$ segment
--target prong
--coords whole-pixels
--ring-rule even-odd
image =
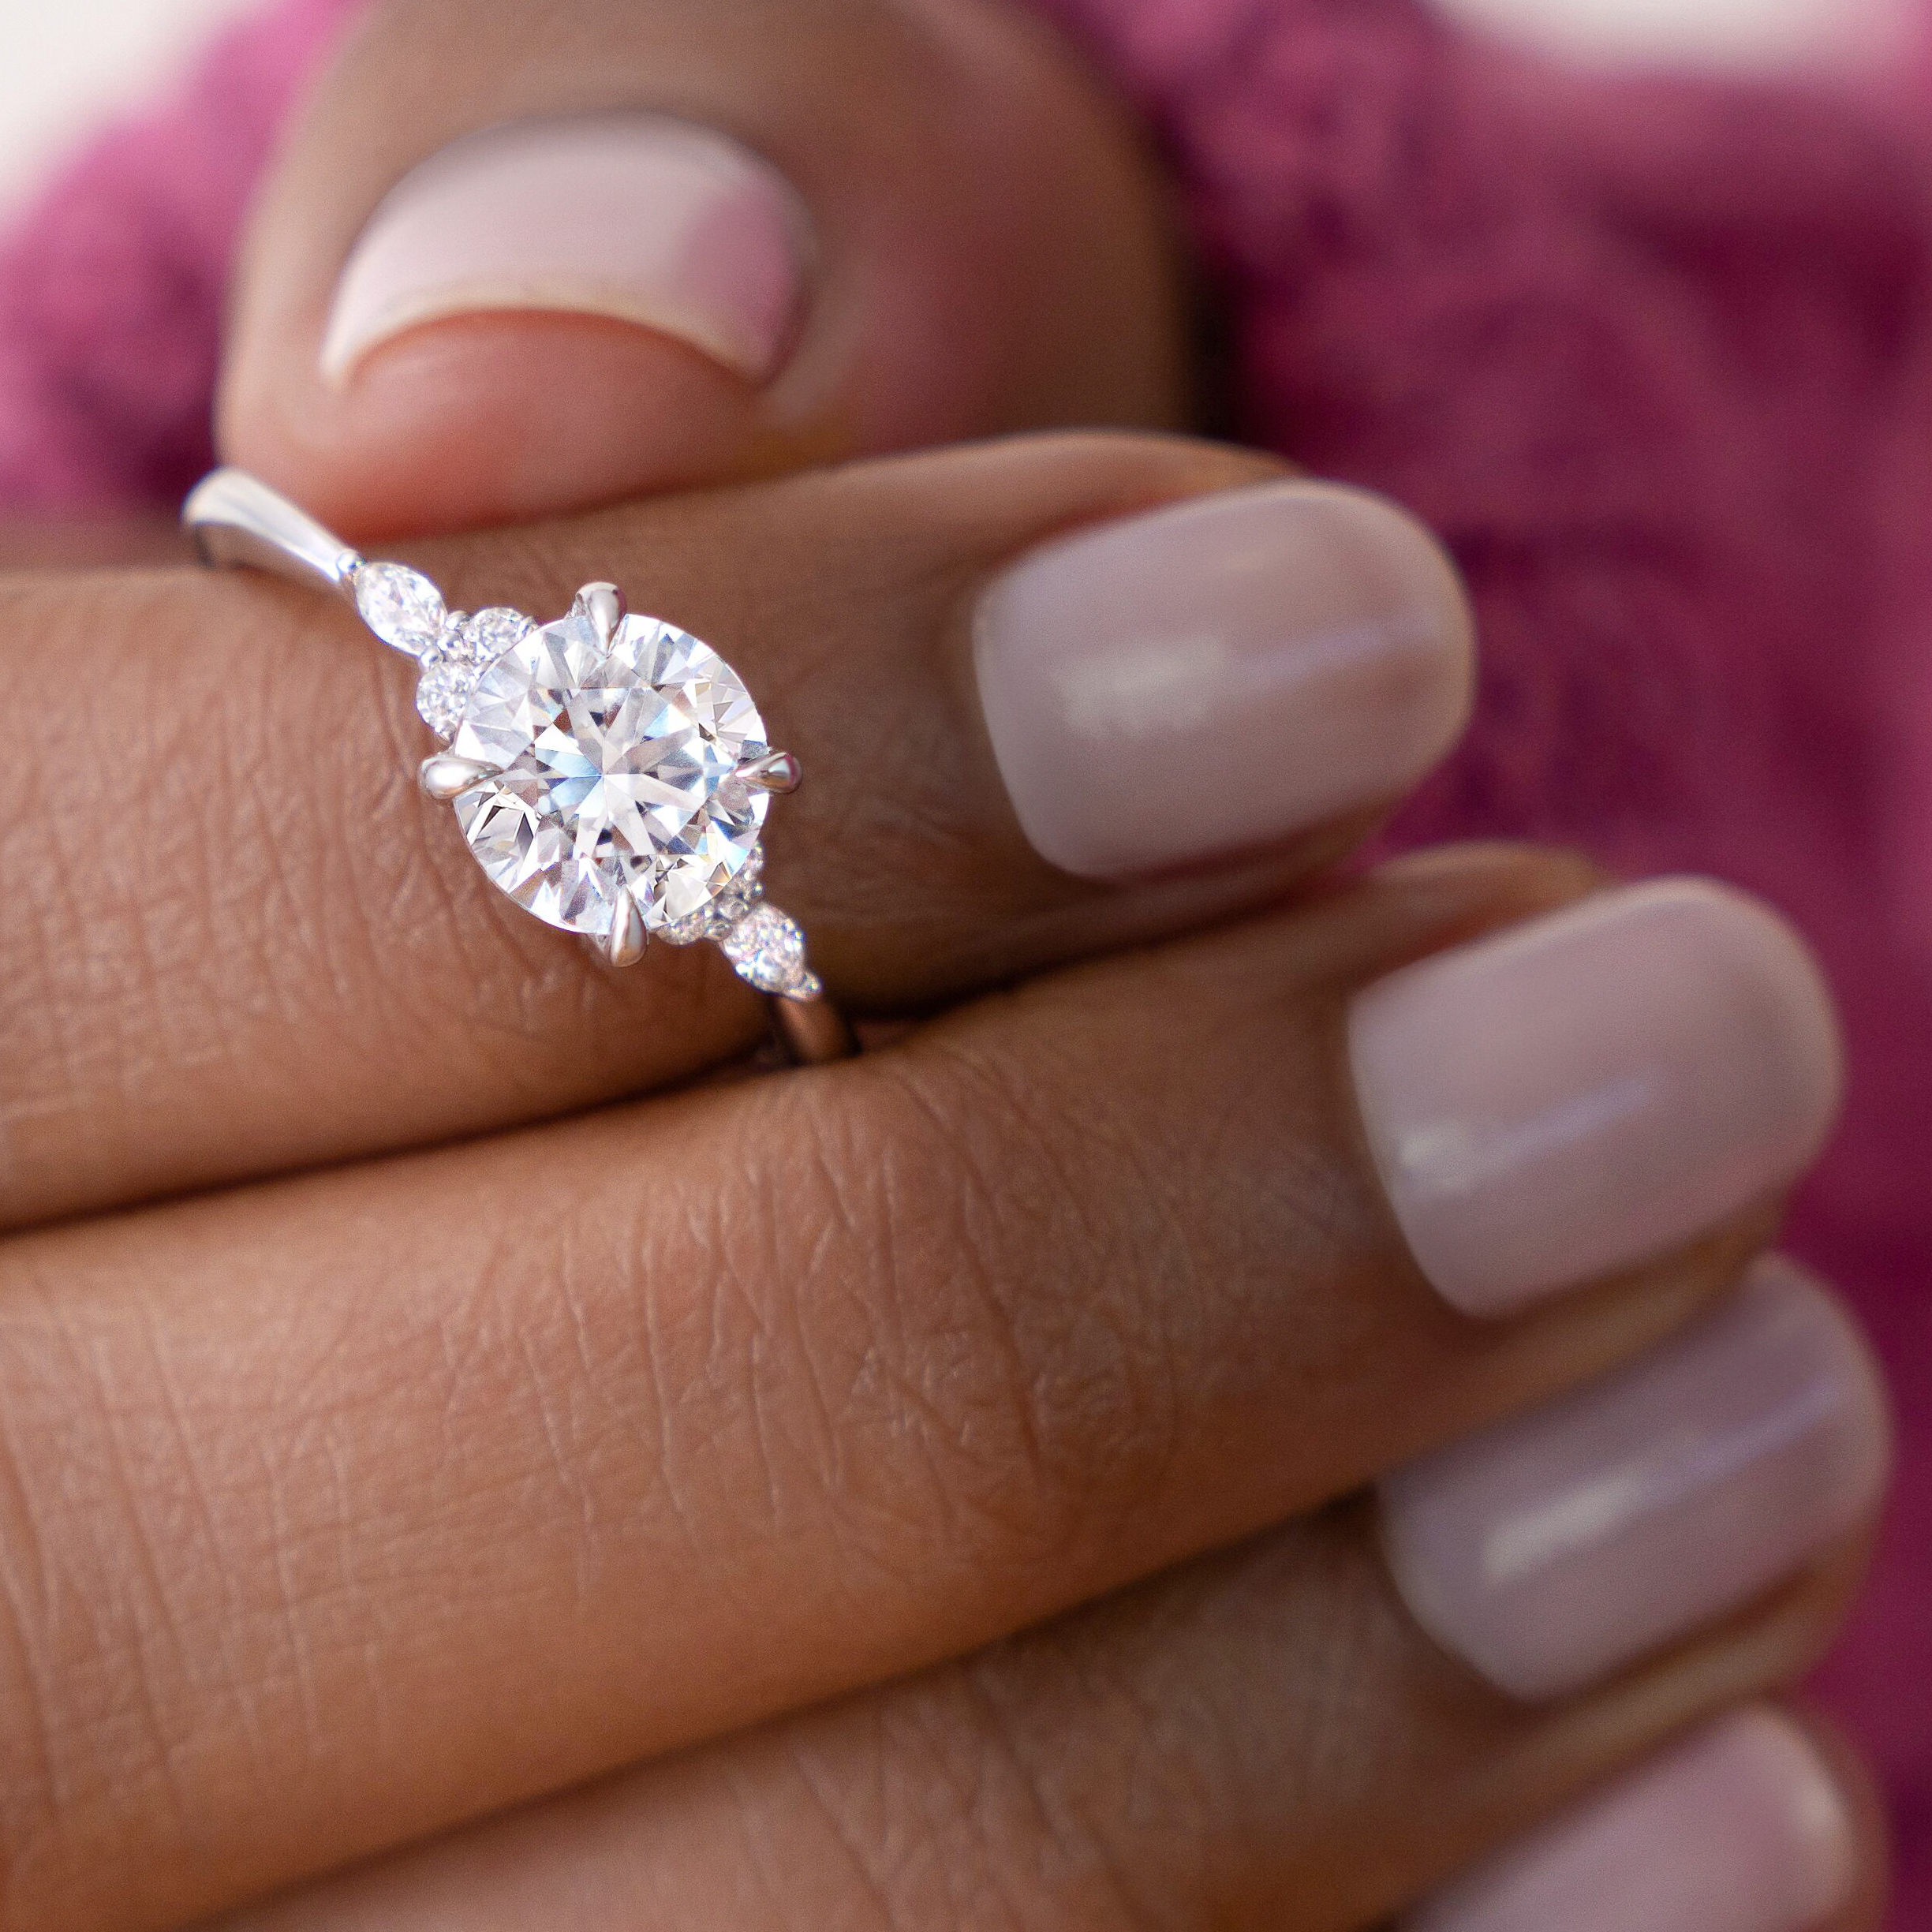
[[[772,794],[787,794],[797,790],[802,779],[802,768],[797,757],[786,751],[772,751],[738,766],[734,775],[746,783]]]
[[[491,766],[445,753],[432,756],[423,761],[419,771],[419,785],[425,794],[438,802],[448,802],[491,773]]]
[[[610,932],[602,944],[604,955],[611,965],[621,968],[635,965],[645,954],[648,937],[641,911],[633,895],[627,890],[620,892]]]
[[[610,582],[595,582],[585,586],[577,593],[576,607],[589,619],[600,643],[608,648],[627,614],[627,604],[621,589]]]

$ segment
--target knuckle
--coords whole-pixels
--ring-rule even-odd
[[[1066,1566],[1108,1540],[1172,1463],[1183,1415],[1169,1310],[1186,1306],[1192,1261],[1154,1177],[1134,1172],[1131,1132],[1074,1132],[1047,1079],[1022,1088],[990,1062],[925,1056],[917,1072],[876,1062],[853,1104],[797,1110],[790,1139],[801,1152],[749,1221],[799,1258],[777,1302],[814,1411],[824,1478],[838,1489],[847,1534],[896,1564],[973,1564],[995,1549],[1004,1564]],[[740,1253],[740,1282],[773,1267],[772,1254]],[[760,1434],[768,1441],[797,1434],[772,1423]]]
[[[1190,1753],[1175,1751],[1172,1725],[1150,1703],[1128,1669],[1111,1668],[1104,1654],[1048,1655],[1051,1676],[1067,1677],[1081,1733],[1097,1747],[1086,1770],[1071,1770],[1060,1739],[1043,1740],[1031,1708],[1043,1687],[1023,1677],[1017,1685],[1003,1672],[1011,1653],[965,1665],[960,1672],[966,1716],[959,1749],[970,1755],[970,1784],[957,1779],[956,1833],[994,1896],[1014,1902],[1015,1923],[1026,1923],[1042,1890],[1056,1901],[1052,1923],[1094,1932],[1155,1932],[1175,1923],[1146,1836],[1119,1829],[1122,1820],[1160,1818],[1162,1840],[1206,1828],[1212,1820],[1194,1788]]]
[[[1187,1790],[1193,1769],[1177,1773],[1168,1728],[1127,1677],[1094,1659],[1036,1655],[1024,1669],[1009,1645],[908,1685],[844,1718],[831,1732],[798,1733],[783,1747],[773,1775],[746,1788],[805,1818],[835,1846],[854,1905],[854,1922],[875,1932],[1018,1932],[1048,1924],[1073,1932],[1152,1932],[1178,1923],[1168,1864],[1171,1844],[1209,1825],[1205,1790]],[[1039,1709],[1071,1700],[1070,1722],[1094,1749],[1067,1752],[1064,1735],[1039,1723]],[[1123,1832],[1121,1820],[1160,1818],[1158,1852],[1150,1834]]]
[[[94,1807],[110,1782],[115,1805],[155,1821],[180,1816],[185,1801],[177,1770],[182,1711],[168,1683],[204,1606],[188,1601],[175,1586],[175,1545],[195,1543],[210,1497],[179,1412],[160,1402],[142,1402],[62,1310],[54,1284],[17,1265],[8,1271],[0,1343],[0,1672],[11,1721],[0,1730],[0,1923],[9,1923],[14,1900],[38,1895],[51,1871],[68,1869],[96,1823]]]

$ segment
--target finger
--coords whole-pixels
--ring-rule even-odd
[[[804,1925],[854,1932],[981,1929],[1272,1926],[1282,1932],[1357,1932],[1439,1883],[1479,1851],[1489,1861],[1403,1923],[1419,1932],[1834,1932],[1874,1883],[1880,1849],[1858,1799],[1792,1717],[1761,1706],[1711,1719],[1724,1702],[1788,1677],[1833,1624],[1843,1582],[1820,1575],[1710,1642],[1625,1678],[1586,1701],[1546,1710],[1508,1706],[1465,1680],[1420,1637],[1381,1572],[1362,1512],[1350,1509],[1291,1528],[961,1662],[480,1826],[222,1922],[222,1932],[637,1932],[658,1926],[767,1932]]]
[[[1361,1139],[1342,1044],[1352,990],[1575,932],[1622,977],[1645,977],[1601,921],[1616,894],[1402,967],[1565,886],[1533,861],[1494,858],[1410,869],[1287,919],[1040,984],[841,1067],[684,1096],[492,1142],[16,1239],[1,1253],[0,1411],[7,1427],[1,1635],[23,1720],[0,1737],[0,1855],[30,1923],[144,1926],[959,1652],[1319,1503],[1624,1358],[1733,1283],[1769,1204],[1515,1324],[1471,1325],[1442,1305],[1414,1269]],[[1429,1626],[1500,1683],[1582,1684],[1740,1605],[1815,1557],[1868,1508],[1883,1473],[1883,1419],[1863,1350],[1817,1292],[1777,1273],[1556,1431],[1567,1456],[1531,1429],[1401,1485],[1402,1576]],[[1526,1216],[1592,1218],[1571,1186],[1534,1162],[1498,1178]],[[1489,1598],[1449,1533],[1527,1549]],[[1538,1646],[1537,1595],[1594,1606],[1564,1651]],[[1616,1130],[1567,1157],[1642,1201]],[[1786,1017],[1749,1048],[1754,1064],[1777,1059]],[[262,1789],[300,1795],[263,1816]]]
[[[1278,895],[1337,852],[1449,746],[1466,715],[1471,673],[1468,617],[1449,567],[1419,525],[1366,495],[1299,483],[1227,489],[1271,473],[1250,458],[1180,443],[1058,438],[898,462],[615,513],[527,537],[453,543],[432,560],[453,599],[559,612],[585,581],[616,574],[717,648],[746,680],[775,742],[803,760],[806,788],[772,814],[772,892],[810,933],[815,967],[860,1012],[914,1009],[1066,957],[1130,943]],[[9,917],[1,929],[0,1220],[19,1221],[504,1125],[675,1081],[742,1052],[764,1033],[762,1009],[712,947],[660,948],[638,972],[614,975],[492,886],[447,808],[417,797],[411,776],[434,741],[412,712],[409,662],[380,648],[339,607],[277,585],[187,575],[36,581],[3,594],[15,631],[42,641],[0,668],[45,735],[5,778]],[[79,705],[47,705],[44,665],[81,654],[114,665]],[[641,834],[614,814],[607,849],[648,861],[651,837],[709,836],[705,801],[673,834]]]
[[[1828,1921],[1827,1932],[1878,1932],[1893,1922],[1889,1915],[1894,1886],[1895,1857],[1888,1801],[1874,1769],[1859,1747],[1833,1721],[1806,1706],[1793,1713],[1844,1796],[1852,1822],[1857,1877],[1850,1896],[1839,1912]]]
[[[179,559],[179,531],[170,521],[128,519],[93,520],[45,519],[0,523],[0,573],[72,573],[77,570],[166,565]]]
[[[1529,1932],[1531,1927],[1559,1924],[1570,1932],[1876,1932],[1883,1919],[1887,1860],[1885,1834],[1868,1771],[1842,1740],[1792,1711],[1762,1706],[1746,1708],[1692,1734],[1466,1874],[1404,1921],[1405,1932]]]
[[[221,421],[230,456],[292,491],[352,536],[471,527],[822,459],[1048,425],[1178,425],[1184,414],[1178,278],[1153,175],[1122,120],[1037,21],[976,0],[817,0],[779,9],[760,0],[566,0],[536,13],[513,0],[391,0],[354,41],[303,119],[262,204],[245,265]]]

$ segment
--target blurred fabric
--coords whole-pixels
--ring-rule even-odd
[[[1226,309],[1241,430],[1315,469],[1391,491],[1443,531],[1467,570],[1482,613],[1486,658],[1481,716],[1467,746],[1401,819],[1395,843],[1499,833],[1581,843],[1626,871],[1711,870],[1754,887],[1795,916],[1825,955],[1846,1003],[1855,1076],[1846,1130],[1800,1205],[1792,1245],[1847,1286],[1880,1342],[1900,1396],[1904,1478],[1870,1595],[1820,1693],[1878,1757],[1898,1818],[1904,1885],[1896,1924],[1932,1932],[1932,167],[1922,88],[1896,58],[1882,80],[1771,83],[1568,68],[1399,0],[1041,0],[1137,105],[1162,140]],[[95,511],[169,506],[210,458],[208,418],[225,284],[249,189],[286,106],[356,0],[289,0],[223,39],[184,88],[103,137],[0,242],[0,509]]]
[[[1557,53],[1600,62],[1678,61],[1716,69],[1769,73],[1805,63],[1856,68],[1896,58],[1916,34],[1917,0],[1433,0],[1440,10],[1470,25],[1483,28]]]
[[[254,10],[260,0],[61,0],[59,6],[0,6],[0,215],[11,216],[58,160],[99,128],[105,117],[177,77],[219,28]],[[1745,4],[1792,5],[1795,0],[1745,0]]]

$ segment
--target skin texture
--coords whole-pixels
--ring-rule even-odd
[[[1298,1525],[951,1667],[528,1812],[494,1832],[468,1833],[224,1926],[224,1932],[589,1932],[675,1923],[782,1932],[802,1926],[866,1932],[932,1926],[971,1932],[1265,1925],[1321,1932],[1367,1927],[1458,1867],[1505,1816],[1518,1823],[1582,1794],[1606,1754],[1637,1756],[1762,1672],[1790,1669],[1814,1607],[1793,1598],[1728,1631],[1728,1650],[1688,1654],[1554,1715],[1505,1706],[1444,1665],[1389,1601],[1359,1511],[1342,1510]],[[1878,1840],[1869,1803],[1854,1811],[1861,1863]],[[1867,1892],[1841,1921],[1843,1932],[1878,1924]]]
[[[2,1740],[0,1829],[19,1923],[157,1926],[407,1837],[934,1661],[1347,1493],[1373,1474],[1640,1348],[1732,1279],[1751,1227],[1518,1328],[1470,1328],[1415,1276],[1371,1182],[1340,1076],[1340,1007],[1350,988],[1403,960],[1576,889],[1574,872],[1532,858],[1474,854],[1339,894],[1312,910],[1038,982],[838,1069],[686,1094],[454,1149],[24,1237],[0,1252],[9,1463],[9,1698],[34,1718]],[[1836,1610],[1825,1591],[1797,1620],[1808,1645]],[[263,1785],[302,1797],[263,1814]]]
[[[569,0],[534,11],[511,0],[412,0],[377,9],[304,114],[260,207],[245,267],[221,413],[225,450],[354,538],[472,527],[672,486],[1003,431],[1065,424],[1177,426],[1189,416],[1184,305],[1162,197],[1136,136],[1039,21],[979,0]],[[369,357],[346,387],[323,376],[321,349],[336,275],[383,195],[414,165],[463,133],[525,118],[630,110],[671,114],[719,130],[778,168],[802,201],[813,236],[812,272],[798,336],[777,375],[758,385],[661,334],[596,317],[492,313],[411,331]]]
[[[102,577],[79,600],[58,577],[0,590],[8,628],[58,652],[112,648],[118,671],[90,704],[47,713],[46,756],[13,764],[0,839],[13,902],[0,938],[0,1222],[16,1223],[544,1116],[685,1077],[745,1049],[764,1029],[760,1006],[702,950],[660,949],[641,973],[588,971],[577,949],[488,887],[444,809],[420,798],[410,779],[430,742],[413,712],[409,667],[329,600],[254,576],[218,580],[185,570]],[[1055,961],[1132,943],[1266,901],[1351,844],[1365,822],[1314,827],[1247,861],[1116,890],[1074,880],[1033,854],[1012,813],[981,722],[970,664],[972,617],[980,589],[1015,554],[1067,529],[1269,473],[1248,456],[1160,439],[1065,436],[921,457],[626,509],[525,534],[447,541],[420,553],[456,604],[561,611],[577,584],[608,574],[634,585],[637,603],[705,637],[738,669],[808,778],[773,816],[773,892],[806,924],[820,970],[859,1011],[913,1011]],[[95,839],[67,852],[66,876],[44,864],[46,828],[114,825],[132,868]],[[18,653],[0,667],[33,704],[35,654]]]
[[[1183,877],[1106,889],[1036,859],[1000,790],[971,697],[970,614],[989,573],[1044,538],[1273,471],[1193,445],[1086,436],[868,466],[412,550],[460,601],[556,607],[583,580],[613,575],[726,649],[813,775],[779,821],[773,860],[839,994],[874,1013],[940,1017],[852,1067],[642,1096],[728,1067],[758,1030],[756,1004],[699,955],[615,977],[483,891],[450,828],[408,785],[421,744],[403,675],[338,611],[273,586],[166,574],[17,577],[1,590],[9,630],[116,663],[93,727],[10,772],[0,961],[0,1927],[116,1932],[181,1925],[290,1886],[262,1928],[551,1932],[666,1925],[848,1932],[1369,1926],[1702,1716],[1789,1682],[1828,1639],[1859,1565],[1858,1538],[1749,1609],[1577,1701],[1515,1705],[1448,1660],[1399,1607],[1359,1485],[1396,1464],[1642,1353],[1730,1287],[1773,1225],[1770,1201],[1664,1260],[1507,1325],[1470,1325],[1430,1293],[1383,1201],[1347,1088],[1343,1010],[1381,973],[1593,891],[1586,868],[1546,854],[1442,854],[1347,887],[1313,884],[1370,815]],[[1152,177],[1121,122],[1039,28],[976,0],[413,1],[377,9],[294,135],[249,251],[222,407],[226,447],[360,539],[568,511],[667,485],[1047,424],[1185,420],[1183,304]],[[388,187],[447,140],[504,118],[606,109],[663,110],[713,125],[780,167],[804,200],[818,253],[797,343],[762,387],[647,330],[551,316],[450,320],[396,340],[336,390],[318,366],[334,275]],[[1877,1926],[1878,1834],[1848,1758],[1866,1889],[1835,1932]],[[39,885],[47,840],[66,839],[83,890]],[[455,1834],[320,1885],[323,1874],[469,1820]]]

